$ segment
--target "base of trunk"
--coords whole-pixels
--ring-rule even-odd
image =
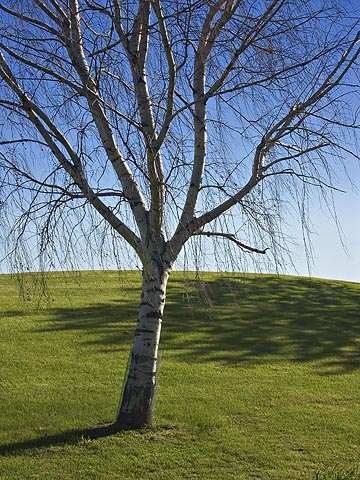
[[[152,421],[155,392],[155,377],[150,369],[145,377],[145,381],[139,382],[136,370],[138,365],[136,360],[133,356],[130,366],[129,374],[127,378],[118,415],[115,424],[124,429],[137,429],[151,425]]]
[[[140,430],[144,428],[148,427],[152,425],[152,422],[141,422],[136,419],[129,419],[127,415],[123,417],[124,418],[118,417],[116,421],[112,424],[113,426],[114,433],[122,431],[131,430]]]

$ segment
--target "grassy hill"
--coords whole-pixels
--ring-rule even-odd
[[[233,480],[360,479],[354,468],[360,461],[360,284],[292,277],[204,274],[201,284],[190,273],[186,282],[182,273],[174,272],[171,276],[161,344],[162,360],[154,427],[141,432],[128,432],[89,440],[86,429],[115,419],[121,386],[132,340],[140,287],[140,274],[132,272],[84,272],[64,274],[47,274],[47,289],[42,291],[42,278],[25,275],[20,283],[11,275],[0,275],[0,385],[0,479],[43,480],[91,479],[118,480]]]

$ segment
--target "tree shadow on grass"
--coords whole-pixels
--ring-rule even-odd
[[[162,351],[176,360],[194,362],[214,361],[236,366],[242,363],[254,364],[258,363],[291,361],[300,363],[317,362],[317,372],[323,374],[346,373],[360,367],[360,284],[295,277],[280,277],[273,275],[248,276],[239,274],[217,275],[204,274],[204,282],[190,281],[186,287],[180,274],[173,274],[169,284],[161,344]],[[84,295],[84,305],[71,308],[54,308],[50,310],[46,325],[39,325],[33,333],[73,330],[78,332],[78,341],[93,347],[95,351],[130,351],[138,305],[139,287],[127,285],[126,299],[108,297],[104,303],[88,304]]]
[[[300,363],[317,362],[317,372],[323,374],[347,373],[360,367],[360,284],[302,278],[270,276],[237,277],[233,275],[210,280],[198,287],[197,291],[205,290],[202,295],[203,299],[193,310],[193,315],[181,324],[175,322],[179,313],[166,311],[171,325],[164,333],[163,342],[171,344],[185,329],[184,344],[178,348],[183,350],[184,357],[191,355],[195,359],[217,361],[235,365],[245,361],[250,364],[259,363],[289,361]],[[213,307],[204,307],[204,299],[208,299]]]
[[[92,304],[88,306],[60,308],[50,309],[50,314],[45,326],[39,326],[34,332],[43,333],[57,331],[65,331],[69,330],[78,332],[78,341],[89,346],[94,346],[103,351],[114,350],[118,351],[129,350],[132,344],[134,332],[138,300],[132,302],[128,300],[113,299],[105,303]]]
[[[72,444],[78,444],[87,440],[92,440],[109,436],[119,432],[119,429],[113,424],[106,424],[104,425],[100,425],[92,428],[84,429],[71,430],[53,435],[49,435],[37,438],[31,440],[27,440],[0,445],[0,455],[4,456],[36,448],[42,448],[53,447],[57,445]]]
[[[247,276],[231,275],[214,277],[205,275],[203,283],[195,282],[188,284],[187,299],[184,294],[184,284],[181,278],[171,278],[163,327],[162,347],[176,358],[188,361],[217,361],[235,365],[241,362],[267,362],[271,356],[275,361],[288,360],[299,362],[317,361],[321,363],[323,373],[338,373],[347,372],[360,367],[360,284],[329,281],[321,281],[305,278],[269,276]],[[123,300],[114,299],[110,304],[84,307],[74,312],[61,308],[54,312],[52,328],[59,329],[78,328],[97,333],[97,338],[91,342],[118,349],[131,346],[134,320],[137,313],[137,302],[130,304]]]

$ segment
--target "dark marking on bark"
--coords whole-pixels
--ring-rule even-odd
[[[163,315],[158,311],[154,311],[152,312],[148,312],[150,313],[146,314],[146,318],[157,318],[162,319],[163,317]]]
[[[142,301],[140,304],[140,306],[147,306],[152,307],[154,306],[150,303],[146,301]]]
[[[166,292],[162,289],[158,287],[154,286],[152,287],[147,289],[146,292],[146,293],[151,292],[160,292],[163,296],[165,293]]]
[[[154,331],[153,330],[145,329],[137,329],[135,333],[135,335],[138,335],[146,333],[153,335],[154,333]]]

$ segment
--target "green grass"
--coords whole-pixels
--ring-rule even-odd
[[[170,280],[161,346],[162,360],[154,427],[143,431],[104,435],[91,441],[86,434],[89,428],[112,421],[115,417],[128,355],[131,346],[139,294],[140,273],[85,272],[74,274],[48,274],[48,291],[39,304],[41,285],[29,286],[34,277],[27,275],[19,290],[15,277],[0,274],[0,454],[0,478],[5,480],[68,480],[72,479],[137,480],[255,480],[360,480],[357,468],[360,460],[360,284],[291,277],[204,274],[205,283],[203,287],[191,279],[184,285],[183,274],[173,272]]]
[[[333,468],[329,469],[325,469],[324,471],[318,471],[315,476],[315,480],[360,480],[360,473],[359,469],[355,468],[351,468],[345,470],[337,468]]]

